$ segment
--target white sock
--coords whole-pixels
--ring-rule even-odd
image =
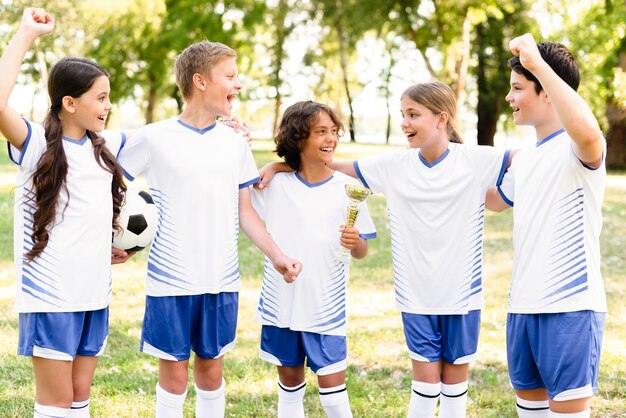
[[[319,394],[321,403],[326,413],[329,418],[352,418],[352,416],[347,389],[345,384],[343,384],[338,386],[329,388],[319,388]]]
[[[590,409],[581,412],[571,413],[558,413],[551,411],[549,417],[552,418],[590,418]]]
[[[428,383],[416,381],[413,381],[408,413],[408,418],[434,418],[435,414],[435,410],[437,405],[441,388],[441,383]]]
[[[438,418],[464,418],[466,413],[466,409],[468,386],[468,381],[455,384],[441,384],[441,392],[439,412]]]
[[[182,394],[178,395],[167,392],[157,384],[156,389],[156,411],[155,418],[183,418],[183,405],[186,397],[187,391]]]
[[[68,418],[90,418],[90,399],[83,401],[73,402],[69,413]]]
[[[35,402],[34,411],[34,418],[63,418],[68,416],[70,409],[68,408],[62,408],[58,407],[41,405]]]
[[[516,400],[517,413],[519,418],[547,418],[550,416],[549,405],[549,400],[533,401],[527,400],[517,397]]]
[[[218,389],[211,391],[200,390],[195,384],[196,398],[196,417],[200,417],[223,418],[225,413],[225,382],[222,378],[222,384]]]
[[[306,382],[303,383],[294,387],[290,387],[284,386],[279,380],[278,385],[278,418],[303,418],[305,417],[304,413],[303,400],[305,394]]]

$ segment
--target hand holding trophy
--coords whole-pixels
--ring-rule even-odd
[[[366,199],[372,192],[370,189],[362,186],[351,184],[345,184],[345,191],[350,200],[347,210],[346,224],[346,228],[353,228],[359,211],[358,204],[366,200]],[[351,253],[350,249],[340,246],[337,252],[336,257],[337,260],[348,264],[351,262]]]

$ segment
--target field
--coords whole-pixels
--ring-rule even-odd
[[[373,196],[367,201],[378,231],[378,238],[370,242],[369,257],[353,262],[348,301],[348,387],[354,417],[406,417],[411,382],[410,366],[401,326],[400,315],[393,306],[393,294],[389,229],[383,196]],[[92,417],[149,417],[154,415],[154,391],[157,375],[157,360],[138,352],[144,301],[146,253],[141,253],[126,264],[113,267],[113,299],[111,310],[109,345],[98,366],[92,391]],[[505,349],[505,328],[507,296],[512,256],[512,215],[511,211],[500,214],[487,213],[485,229],[485,300],[478,358],[471,368],[468,417],[515,417],[514,394],[508,383]],[[625,417],[626,413],[626,308],[626,199],[626,174],[613,172],[609,177],[604,209],[604,227],[602,236],[603,270],[609,305],[603,347],[599,394],[593,401],[592,417]],[[244,236],[239,244],[242,284],[237,346],[225,359],[225,376],[227,383],[227,417],[276,417],[276,368],[257,359],[260,325],[251,321],[261,285],[262,254]],[[12,259],[13,177],[14,169],[6,155],[6,144],[0,144],[0,336],[0,417],[32,417],[34,387],[30,359],[17,356],[17,316],[12,309],[15,281]],[[314,376],[308,372],[305,408],[309,417],[323,417]],[[337,159],[353,158],[387,151],[389,147],[341,144]],[[260,141],[252,144],[258,167],[273,159],[269,143]],[[193,417],[194,393],[191,380],[184,415]]]

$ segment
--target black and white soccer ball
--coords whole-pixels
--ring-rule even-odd
[[[126,193],[125,203],[122,207],[118,222],[122,230],[118,232],[114,230],[112,246],[130,252],[134,252],[139,251],[149,246],[155,234],[157,228],[158,218],[157,209],[151,196],[147,191],[133,190],[129,189]]]

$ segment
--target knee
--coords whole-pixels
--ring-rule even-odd
[[[159,375],[159,386],[163,389],[169,393],[176,394],[181,394],[185,392],[187,388],[188,378],[188,373],[187,369],[175,369],[173,370],[169,370],[165,373],[161,372]]]

